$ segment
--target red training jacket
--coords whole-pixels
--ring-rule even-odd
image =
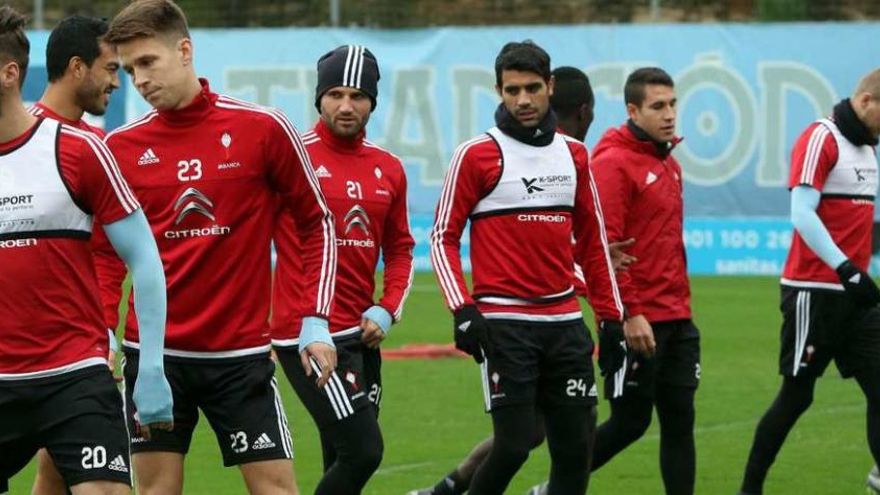
[[[203,79],[202,90],[186,108],[170,111],[151,111],[140,119],[109,134],[105,140],[118,159],[122,172],[142,201],[143,207],[154,233],[166,273],[168,297],[168,317],[165,342],[167,356],[183,358],[225,358],[264,353],[270,349],[269,313],[271,292],[270,244],[278,198],[296,213],[297,229],[305,233],[302,251],[305,269],[307,314],[328,318],[333,295],[336,249],[333,221],[297,131],[280,112],[212,93]],[[137,349],[137,327],[131,302],[124,346]],[[118,265],[108,291],[113,292],[124,275],[124,267]]]
[[[608,130],[596,145],[591,168],[596,179],[610,241],[615,242],[635,237],[635,242],[629,252],[639,260],[626,271],[618,272],[617,277],[628,312],[632,315],[643,314],[650,323],[691,318],[689,282],[686,267],[686,255],[683,240],[683,195],[681,167],[671,154],[661,152],[653,142],[638,139],[627,125]]]
[[[410,232],[406,197],[407,183],[402,164],[396,156],[364,139],[364,132],[352,139],[337,138],[322,120],[312,130],[304,134],[303,139],[323,192],[336,220],[338,255],[335,298],[330,321],[330,332],[336,338],[357,334],[360,330],[361,314],[374,304],[375,273],[381,251],[384,264],[383,293],[378,303],[398,322],[413,279],[413,238]],[[274,236],[278,258],[273,296],[272,332],[274,345],[296,345],[299,337],[303,283],[298,238],[291,211],[284,210]]]

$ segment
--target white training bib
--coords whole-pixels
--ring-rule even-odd
[[[61,124],[51,119],[43,119],[30,137],[20,146],[6,153],[0,153],[0,239],[9,239],[39,237],[64,237],[89,238],[92,228],[92,216],[83,211],[74,201],[68,188],[61,177],[59,161],[58,146]]]

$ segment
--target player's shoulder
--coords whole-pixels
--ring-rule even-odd
[[[364,148],[370,156],[370,158],[378,161],[385,165],[397,167],[402,167],[402,160],[392,152],[385,148],[369,140],[364,139],[363,144]]]
[[[563,142],[568,148],[573,155],[577,158],[581,158],[585,159],[588,158],[589,154],[588,150],[585,144],[581,141],[560,132],[556,132],[557,138],[561,138]]]
[[[455,151],[453,159],[468,159],[470,160],[500,157],[501,152],[498,144],[494,138],[488,132],[476,136],[458,145]]]
[[[220,94],[217,98],[215,106],[219,111],[230,114],[237,126],[247,128],[255,126],[260,130],[275,129],[290,133],[296,131],[294,126],[283,112],[276,108],[257,104]]]
[[[103,139],[108,145],[112,143],[123,142],[129,139],[136,139],[140,134],[149,130],[153,124],[154,126],[159,113],[154,109],[148,112],[135,120],[106,133]]]

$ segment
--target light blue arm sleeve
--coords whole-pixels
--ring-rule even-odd
[[[172,421],[173,402],[170,388],[164,375],[163,355],[167,304],[164,270],[152,231],[142,210],[138,209],[123,219],[104,226],[107,236],[117,253],[128,267],[132,277],[135,308],[139,330],[139,357],[138,378],[135,385],[134,396],[139,422],[143,424]]]
[[[794,227],[809,247],[815,253],[830,267],[834,269],[847,260],[846,256],[834,242],[829,232],[816,213],[821,197],[821,192],[811,186],[799,185],[791,191],[791,220]]]
[[[135,309],[138,322],[140,342],[140,360],[150,363],[161,363],[166,316],[166,289],[164,272],[158,250],[149,225],[141,209],[120,220],[104,226],[107,236],[117,253],[128,267],[132,275]]]

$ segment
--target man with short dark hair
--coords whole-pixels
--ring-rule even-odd
[[[580,141],[584,140],[593,120],[594,96],[588,77],[580,69],[564,66],[553,69],[554,91],[550,99],[551,108],[556,113],[558,131]],[[477,468],[492,448],[493,438],[489,437],[475,447],[463,461],[451,472],[432,487],[413,491],[408,495],[455,495],[465,493]],[[611,243],[610,247],[612,259],[616,267],[620,265],[626,267],[634,260]],[[537,423],[536,445],[542,443],[544,438],[543,418],[539,416]],[[575,265],[575,269],[582,279],[579,266]],[[581,286],[582,281],[576,285]]]
[[[553,87],[549,55],[537,45],[529,41],[507,43],[496,58],[496,89],[502,100],[495,114],[496,127],[458,147],[446,177],[432,233],[432,260],[445,301],[453,313],[455,345],[481,364],[486,405],[492,416],[495,443],[485,461],[480,465],[469,487],[470,494],[501,494],[527,458],[537,436],[538,408],[542,410],[552,460],[549,489],[553,495],[586,493],[596,397],[591,356],[593,346],[575,295],[573,265],[582,265],[591,294],[591,304],[604,325],[599,337],[622,341],[623,307],[618,295],[595,187],[588,166],[588,154],[583,144],[556,131],[556,116],[549,108]],[[470,219],[473,296],[468,290],[461,267],[460,237]],[[602,370],[623,358],[619,345],[603,346]]]
[[[155,243],[140,205],[121,175],[113,155],[97,136],[51,119],[30,115],[22,104],[21,87],[27,70],[29,43],[24,33],[25,18],[6,5],[0,8],[0,173],[0,282],[4,289],[0,294],[0,453],[0,494],[8,490],[8,479],[24,467],[39,448],[46,448],[53,458],[66,486],[78,495],[122,495],[130,492],[131,476],[128,439],[121,397],[107,365],[107,332],[102,316],[89,241],[93,224],[102,224],[115,250],[131,270],[141,339],[140,379],[131,396],[140,412],[140,434],[147,438],[158,431],[171,429],[173,403],[162,360],[166,304],[162,266]]]
[[[99,116],[105,114],[111,93],[119,87],[118,64],[115,50],[101,39],[108,29],[108,23],[103,19],[74,15],[64,19],[51,31],[46,48],[46,63],[48,75],[48,85],[40,101],[28,110],[35,116],[47,117],[101,137],[105,135],[104,130],[86,123],[83,117],[85,113]],[[38,469],[31,495],[65,494],[65,490],[61,476],[54,467],[53,461],[44,449],[38,453]],[[118,317],[117,312],[118,304],[113,304],[111,298],[102,297],[102,307],[108,329],[115,329]],[[109,330],[110,350],[108,361],[112,369],[115,365],[116,338],[112,330]],[[99,224],[93,227],[93,239],[105,239],[105,235]],[[93,242],[93,246],[103,246],[109,249],[109,243],[105,242]],[[105,257],[96,257],[94,261],[99,264]],[[98,274],[105,273],[99,269]]]
[[[788,434],[812,402],[816,383],[833,358],[843,378],[855,378],[867,401],[867,440],[875,462],[880,461],[880,351],[880,291],[868,273],[872,247],[872,232],[878,183],[878,166],[875,149],[880,135],[880,69],[875,69],[864,76],[851,96],[835,105],[831,116],[811,123],[798,138],[792,151],[788,186],[791,191],[791,219],[795,230],[781,280],[781,310],[783,314],[779,368],[783,380],[778,394],[758,424],[744,473],[740,494],[760,495],[767,475]]]
[[[694,399],[700,376],[700,333],[692,321],[689,284],[682,233],[683,229],[682,169],[671,153],[680,139],[675,134],[677,101],[672,78],[660,68],[649,67],[636,70],[627,78],[624,94],[629,120],[621,127],[609,129],[596,145],[591,169],[596,179],[609,238],[613,241],[635,238],[632,253],[640,261],[618,276],[619,285],[628,313],[624,327],[629,353],[624,365],[605,378],[605,394],[611,404],[611,416],[597,428],[592,470],[598,469],[626,447],[641,437],[648,428],[655,406],[660,424],[660,466],[667,495],[693,495],[695,478]]]

